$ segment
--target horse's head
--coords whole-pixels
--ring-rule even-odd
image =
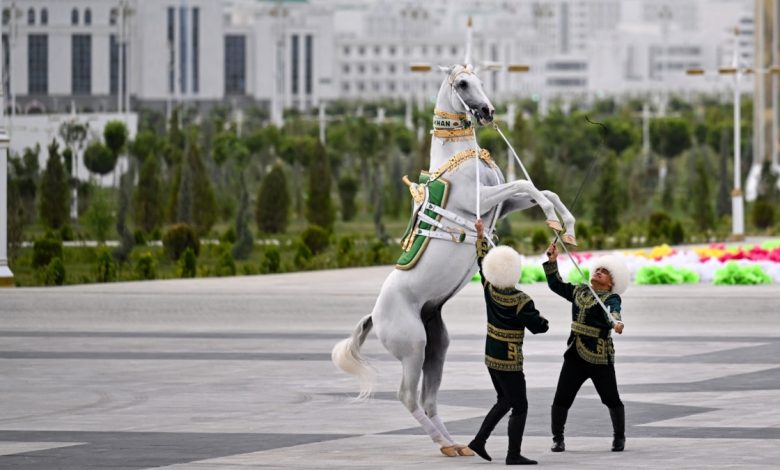
[[[476,116],[480,124],[484,125],[492,122],[495,109],[483,90],[483,85],[472,65],[458,65],[441,68],[447,75],[440,91],[440,99],[445,98],[449,106],[456,112],[466,113],[470,111]]]

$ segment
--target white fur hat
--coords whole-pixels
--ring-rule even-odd
[[[497,288],[505,288],[514,287],[519,281],[521,274],[521,256],[511,247],[502,245],[494,248],[489,251],[483,260],[482,265],[482,269],[487,281]]]
[[[612,292],[620,295],[624,293],[628,287],[630,282],[630,275],[626,264],[624,260],[613,255],[609,255],[596,258],[591,267],[594,270],[601,267],[609,271],[613,283]]]

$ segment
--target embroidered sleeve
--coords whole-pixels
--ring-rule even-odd
[[[525,299],[518,306],[517,314],[521,317],[526,328],[534,334],[547,332],[549,328],[548,320],[539,314],[541,313],[536,309],[533,301],[529,296],[525,295]]]
[[[489,250],[489,244],[485,238],[478,238],[476,241],[476,247],[477,261],[482,284],[484,286],[486,282],[484,274],[482,270],[482,263],[484,258]]]
[[[570,302],[574,300],[574,286],[572,284],[564,282],[561,278],[558,269],[557,262],[551,262],[547,261],[543,265],[548,284],[551,290]]]
[[[621,299],[619,295],[613,294],[608,297],[605,301],[605,305],[609,310],[612,318],[616,321],[622,321],[621,310]],[[612,322],[609,323],[612,324]]]

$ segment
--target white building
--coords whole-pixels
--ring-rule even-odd
[[[278,119],[283,108],[310,109],[322,100],[399,98],[425,100],[436,94],[442,76],[411,74],[408,65],[418,62],[446,65],[463,61],[466,18],[474,17],[474,60],[531,65],[530,74],[484,73],[485,88],[498,100],[514,96],[638,94],[662,90],[679,91],[712,90],[713,84],[706,79],[691,79],[683,73],[688,66],[711,69],[730,64],[734,26],[740,26],[740,45],[744,62],[752,60],[752,15],[751,0],[537,0],[533,2],[496,0],[430,0],[426,1],[356,0],[19,0],[3,2],[3,50],[10,82],[4,81],[17,113],[68,112],[74,103],[79,111],[114,111],[127,105],[118,95],[125,89],[132,109],[142,106],[163,109],[181,101],[204,107],[222,103],[237,107],[267,106]]]

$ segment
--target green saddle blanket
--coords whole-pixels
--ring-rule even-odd
[[[425,222],[417,221],[417,212],[411,214],[409,223],[402,238],[401,244],[404,249],[396,264],[396,269],[407,270],[412,269],[416,264],[424,252],[430,242],[430,238],[420,235],[414,235],[418,228],[423,229],[432,229],[431,225]],[[428,202],[443,208],[447,201],[449,186],[449,182],[442,178],[435,180],[428,185]],[[427,172],[421,172],[418,180],[421,185],[428,183],[431,175]],[[430,217],[438,221],[442,216],[430,210],[425,210],[424,213]]]

